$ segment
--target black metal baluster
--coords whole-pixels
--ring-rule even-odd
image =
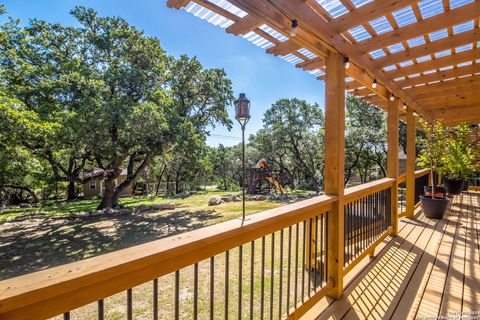
[[[310,218],[308,223],[309,225],[309,235],[308,244],[309,242],[308,249],[308,267],[307,265],[308,273],[308,289],[307,293],[308,297],[310,297],[311,291],[311,271],[312,251],[312,241],[313,237],[312,232],[312,219]]]
[[[241,320],[242,308],[242,274],[243,270],[242,266],[243,262],[243,247],[241,244],[239,247],[239,268],[238,287],[238,319]]]
[[[286,307],[286,311],[287,315],[289,315],[289,311],[291,284],[291,254],[292,226],[289,226],[288,241],[288,259],[287,278],[287,294]]]
[[[348,221],[347,206],[344,206],[344,213],[343,211],[344,219],[344,233],[343,231],[344,245],[343,256],[344,265],[345,267],[345,261],[347,261],[348,251]]]
[[[180,274],[180,270],[177,270],[175,273],[175,294],[174,315],[175,319],[178,320],[179,318],[179,286],[180,278],[179,280]]]
[[[260,316],[262,320],[264,317],[264,288],[265,276],[264,278],[265,270],[265,237],[262,237],[262,244],[261,253],[262,257],[261,260],[261,287],[260,312]]]
[[[296,240],[295,265],[295,274],[294,293],[294,306],[296,307],[298,299],[298,269],[299,249],[299,225],[297,222],[296,227]]]
[[[329,276],[328,269],[328,260],[329,254],[328,249],[328,245],[329,221],[329,212],[327,212],[326,215],[326,220],[325,237],[326,241],[325,248],[325,262],[326,260],[325,269],[325,275],[327,276],[324,278],[328,280],[328,274]]]
[[[97,307],[98,315],[98,320],[103,320],[105,317],[105,311],[103,299],[102,300],[98,300],[98,309]]]
[[[70,320],[70,312],[68,311],[69,312],[65,312],[63,315],[63,319],[66,320]]]
[[[193,310],[193,317],[195,320],[198,319],[198,263],[195,263],[194,266],[194,290],[193,288],[194,293]]]
[[[250,319],[253,320],[253,316],[254,296],[254,251],[255,253],[254,241],[251,241],[251,256],[250,267],[251,271],[250,278]]]
[[[225,253],[225,299],[225,319],[228,319],[229,307],[229,252],[228,249]]]
[[[275,233],[272,233],[271,236],[271,274],[270,293],[270,320],[273,320],[273,302],[274,284],[274,257],[275,249],[274,251],[275,237]]]
[[[283,245],[284,235],[284,231],[282,228],[280,231],[280,250],[279,275],[279,320],[281,319],[282,313],[282,301],[283,277]]]
[[[320,224],[321,228],[320,233],[320,254],[321,262],[320,266],[321,282],[321,286],[323,286],[323,283],[325,279],[324,276],[324,265],[325,261],[324,256],[324,249],[323,244],[324,244],[323,240],[324,234],[324,215],[322,212],[320,219]]]
[[[158,279],[154,279],[153,282],[153,318],[154,320],[158,320]]]
[[[132,290],[131,288],[127,290],[127,318],[128,320],[132,320],[133,316],[132,296]]]
[[[301,297],[301,301],[304,302],[305,292],[305,283],[304,285],[305,279],[305,271],[303,270],[306,266],[306,260],[305,262],[306,256],[306,220],[304,220],[303,223],[303,236],[302,255],[302,280]]]
[[[315,216],[315,226],[314,230],[315,236],[314,251],[315,249],[314,256],[314,283],[313,290],[315,293],[315,291],[317,287],[317,263],[318,253],[317,255],[318,249],[318,216]]]
[[[213,320],[214,318],[214,257],[213,255],[210,259],[210,303],[210,320]]]

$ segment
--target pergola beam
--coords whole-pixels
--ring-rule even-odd
[[[456,86],[451,88],[433,91],[428,90],[428,86],[426,86],[425,91],[416,94],[411,97],[417,100],[426,100],[439,97],[450,96],[464,97],[470,94],[476,93],[480,92],[480,84],[477,83],[464,86]]]
[[[474,74],[480,72],[480,64],[473,64],[471,65],[454,68],[442,71],[439,71],[421,76],[416,77],[403,80],[397,82],[400,87],[404,88],[409,86],[413,86],[446,79],[455,78],[462,76]]]
[[[406,48],[406,50],[375,59],[375,61],[378,67],[383,67],[428,55],[443,51],[445,50],[480,41],[480,29],[476,28],[468,31],[435,41],[426,43],[412,48]]]
[[[263,24],[261,20],[256,17],[249,14],[237,22],[227,27],[226,31],[229,33],[236,35],[242,35],[247,33],[255,29]]]
[[[304,28],[327,43],[334,48],[350,58],[350,68],[346,70],[347,74],[357,81],[370,88],[374,78],[378,83],[377,89],[372,88],[372,92],[374,92],[385,98],[388,96],[387,92],[391,91],[409,104],[415,105],[415,102],[406,97],[396,85],[374,66],[372,61],[362,54],[353,46],[327,22],[314,11],[302,0],[277,0],[274,4],[261,1],[249,0],[234,0],[237,2],[247,3],[260,12],[266,11],[265,7],[273,7],[279,11],[284,15],[286,14],[299,21],[299,26]],[[357,66],[360,65],[366,69]]]
[[[452,26],[478,18],[478,14],[480,11],[480,2],[478,1],[463,6],[457,9],[448,11],[406,26],[401,28],[390,31],[363,41],[356,44],[356,46],[361,52],[365,53],[369,52],[424,35],[447,27]]]
[[[480,81],[480,75],[476,76],[471,76],[463,78],[457,79],[453,79],[448,81],[444,81],[437,83],[431,84],[410,88],[405,90],[408,94],[412,96],[417,94],[421,94],[426,92],[430,92],[439,91],[447,89],[470,85],[474,85]]]
[[[386,72],[388,76],[394,79],[399,77],[406,76],[427,71],[455,65],[458,64],[478,59],[480,56],[480,49],[476,48],[478,49],[473,49],[435,59],[424,62],[403,67],[402,68]]]

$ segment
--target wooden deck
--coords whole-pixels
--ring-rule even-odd
[[[480,234],[480,192],[468,192],[454,197],[444,219],[438,221],[426,219],[419,209],[413,221],[403,217],[399,222],[399,233],[397,237],[387,239],[378,255],[369,262],[367,258],[364,264],[351,272],[350,281],[345,290],[342,298],[338,301],[328,300],[318,307],[315,315],[316,319],[417,319],[450,315],[453,319],[456,312],[464,312],[464,319],[473,314],[472,319],[480,319],[480,258],[479,254]],[[311,312],[308,317],[313,318]]]

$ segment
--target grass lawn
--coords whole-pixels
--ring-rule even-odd
[[[11,209],[0,213],[0,280],[79,260],[195,229],[239,217],[242,210],[242,202],[231,202],[216,206],[208,206],[208,200],[215,195],[224,195],[233,193],[215,191],[200,192],[185,198],[168,198],[130,197],[120,199],[121,207],[132,208],[144,204],[148,205],[170,202],[177,202],[177,210],[151,211],[134,214],[113,216],[107,215],[72,219],[68,216],[75,212],[95,210],[100,200],[96,199],[57,203],[51,203],[37,208]],[[279,262],[280,245],[284,248],[283,265],[283,275],[287,273],[287,241],[288,229],[284,229],[284,243],[279,244],[280,234],[276,234],[273,269],[271,263],[271,236],[265,237],[265,317],[271,312],[278,313],[280,305],[276,301],[270,312],[270,294],[273,293],[275,302],[280,292],[278,276],[280,271]],[[146,283],[133,289],[135,319],[152,319],[152,283]],[[180,294],[181,312],[180,319],[192,318],[193,284],[193,266],[180,272]],[[172,319],[174,300],[174,275],[168,275],[159,280],[159,302],[161,319]],[[215,318],[224,318],[225,262],[225,253],[215,258]],[[238,309],[238,282],[239,248],[230,252],[229,275],[229,314],[233,317],[237,317]],[[199,262],[199,318],[208,318],[210,261]],[[261,239],[255,241],[254,268],[254,318],[259,318],[260,306],[259,298],[261,290]],[[105,299],[105,319],[125,319],[126,301],[126,293],[121,293]],[[244,315],[248,318],[248,307],[251,248],[246,244],[243,251],[243,303]],[[247,201],[246,210],[250,214],[285,205],[288,201]],[[72,311],[72,319],[96,319],[96,303]],[[301,260],[298,265],[298,282],[304,272]],[[276,279],[272,290],[271,283],[272,272]],[[288,286],[285,275],[282,281],[283,288]],[[292,294],[290,301],[290,307],[293,300],[293,279],[291,280]],[[304,274],[306,288],[308,284],[308,273]],[[286,296],[282,301],[284,311],[286,307]],[[295,261],[292,255],[291,266],[293,271]],[[297,233],[293,227],[292,240]],[[300,239],[303,229],[299,225]],[[299,287],[298,295],[300,300],[301,291]],[[300,253],[303,245],[300,240]]]
[[[128,197],[120,199],[121,207],[132,208],[144,204],[149,205],[167,202],[175,202],[178,209],[162,211],[150,211],[134,214],[113,216],[109,215],[70,219],[71,213],[95,210],[100,200],[96,199],[67,202],[50,203],[35,208],[16,208],[6,210],[0,214],[0,280],[82,259],[199,228],[239,217],[242,210],[242,202],[225,203],[217,206],[208,206],[208,200],[215,195],[224,195],[233,193],[217,191],[198,192],[199,193],[183,198]],[[246,209],[248,215],[284,205],[289,202],[275,201],[247,201]]]

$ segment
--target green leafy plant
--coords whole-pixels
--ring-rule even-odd
[[[446,173],[446,169],[444,160],[446,152],[447,140],[446,142],[447,133],[441,122],[434,122],[430,124],[420,121],[425,136],[419,139],[419,143],[421,146],[422,151],[418,158],[418,163],[421,168],[429,168],[431,172],[430,176],[432,188],[432,195],[435,195],[435,190],[434,176],[433,172],[435,171],[442,176]]]
[[[446,139],[446,151],[442,160],[444,164],[446,177],[451,180],[462,180],[467,179],[474,173],[475,157],[475,153],[468,140],[469,131],[469,126],[466,124],[460,124],[452,130]]]

